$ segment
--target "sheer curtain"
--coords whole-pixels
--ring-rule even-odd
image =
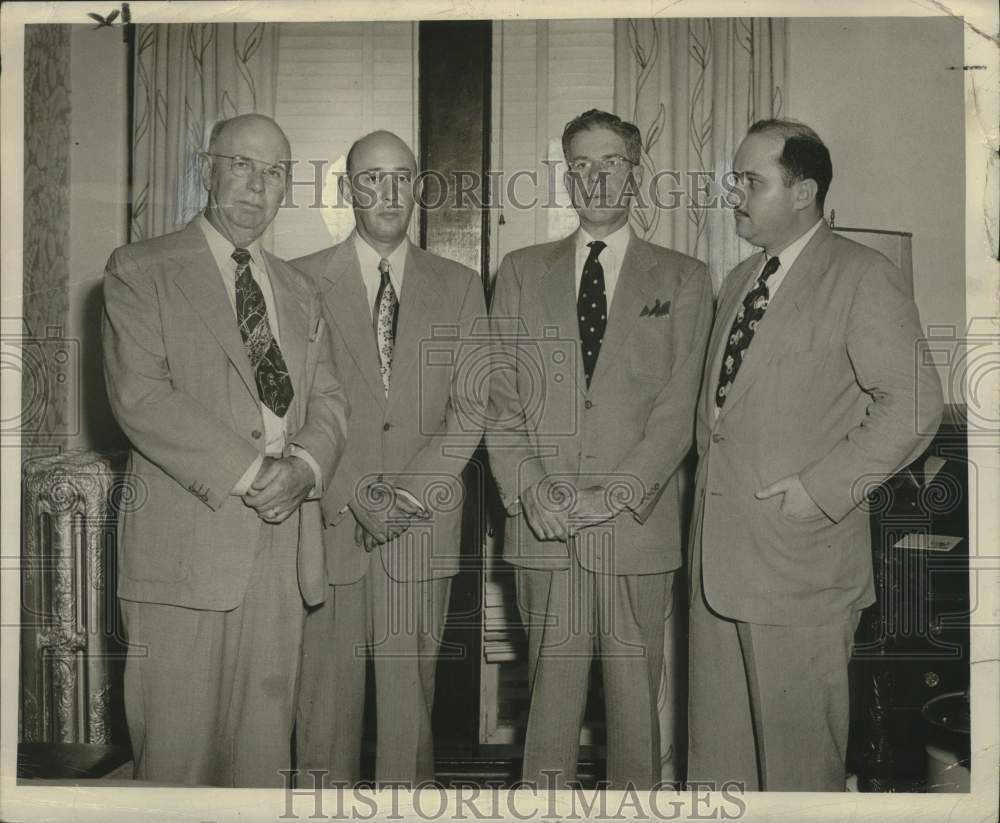
[[[274,115],[278,24],[253,23],[237,24],[201,24],[139,24],[136,32],[132,186],[131,241],[154,237],[180,228],[204,207],[205,195],[198,178],[197,153],[205,148],[208,133],[216,120],[250,112]]]
[[[732,213],[723,207],[721,176],[731,169],[733,155],[749,125],[758,119],[782,116],[784,105],[786,38],[784,20],[763,18],[620,20],[615,23],[615,112],[638,125],[643,137],[642,159],[646,183],[658,176],[658,209],[649,197],[647,207],[633,211],[633,228],[649,241],[695,256],[708,264],[716,291],[727,273],[754,249],[736,236]],[[659,693],[662,780],[680,779],[686,745],[684,724],[686,697],[686,615],[682,614],[683,588],[678,580],[675,608],[666,617],[664,664]]]
[[[784,106],[786,39],[784,20],[768,18],[665,19],[616,21],[615,105],[617,114],[638,124],[644,138],[643,166],[647,181],[659,172],[659,203],[677,207],[637,209],[633,224],[637,232],[648,240],[698,257],[708,264],[716,289],[730,269],[752,249],[736,236],[731,212],[721,207],[723,191],[717,181],[730,169],[733,155],[748,126],[758,119],[781,116]]]

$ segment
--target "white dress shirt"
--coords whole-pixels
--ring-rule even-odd
[[[609,311],[611,306],[615,289],[622,265],[632,234],[631,226],[627,223],[601,241],[607,245],[597,258],[604,272],[606,300]],[[595,239],[581,227],[577,232],[575,278],[576,295],[579,296],[583,267],[592,250],[587,245]]]
[[[374,321],[375,302],[381,282],[380,262],[384,255],[372,248],[355,229],[353,234],[354,244],[360,267],[370,310]],[[408,242],[406,237],[387,257],[390,265],[389,278],[395,291],[397,302],[401,300],[403,281],[408,250]]]
[[[790,244],[784,249],[777,253],[780,264],[778,268],[768,279],[769,301],[773,298],[788,272],[794,264],[800,254],[824,221],[821,217],[808,231]],[[769,258],[765,255],[765,259],[757,273],[758,278]],[[756,284],[756,276],[753,283]]]
[[[260,403],[265,443],[264,454],[258,455],[234,487],[231,494],[242,495],[247,491],[258,473],[265,456],[280,457],[285,453],[287,433],[285,416],[279,417],[264,404]],[[233,311],[233,317],[237,319],[235,284],[236,263],[232,256],[235,246],[214,227],[202,214],[198,221],[217,266]],[[266,261],[258,242],[254,241],[245,249],[251,254],[250,267],[251,275],[261,290],[265,304],[269,327],[280,349],[280,334],[276,307]],[[322,474],[316,461],[305,449],[293,444],[288,447],[289,453],[301,457],[312,469],[317,483],[311,495],[316,493],[322,486]]]

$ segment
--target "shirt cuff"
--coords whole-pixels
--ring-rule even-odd
[[[397,486],[395,489],[396,494],[402,496],[409,501],[412,505],[416,506],[419,510],[424,511],[424,507],[416,497],[406,490]]]
[[[231,495],[242,496],[247,492],[258,474],[263,463],[264,457],[263,453],[258,455],[239,480],[231,491]]]
[[[321,470],[317,462],[306,449],[294,443],[292,443],[287,446],[285,451],[287,456],[293,456],[298,457],[306,462],[311,468],[313,472],[315,482],[314,486],[307,495],[307,499],[314,499],[322,496],[323,490],[323,479]]]

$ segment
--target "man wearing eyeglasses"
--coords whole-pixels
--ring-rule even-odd
[[[299,768],[306,786],[312,785],[306,772],[317,769],[330,781],[359,782],[367,658],[372,660],[377,731],[375,777],[378,782],[412,784],[435,778],[431,726],[436,666],[452,578],[458,569],[463,492],[460,477],[483,432],[485,389],[476,379],[475,364],[489,363],[488,330],[474,328],[487,320],[482,282],[476,271],[418,248],[406,238],[416,196],[416,161],[410,148],[395,134],[380,130],[359,139],[347,154],[347,175],[340,180],[343,197],[352,207],[357,227],[344,242],[294,261],[320,288],[335,337],[335,361],[353,406],[347,450],[324,497],[325,539],[331,596],[307,618],[297,735]]]
[[[262,249],[259,241],[284,197],[289,144],[281,129],[267,116],[245,115],[216,124],[198,167],[209,200],[203,213],[179,232],[122,247],[111,255],[105,275],[103,339],[107,389],[113,412],[132,445],[128,471],[138,504],[123,509],[119,525],[119,597],[129,644],[125,673],[125,704],[137,780],[236,787],[281,787],[288,768],[305,603],[316,604],[326,595],[318,497],[330,482],[346,438],[347,400],[335,376],[329,337],[314,287],[303,275]]]
[[[660,778],[657,696],[661,675],[665,616],[671,611],[673,572],[682,565],[679,470],[692,443],[695,403],[712,313],[712,292],[706,267],[696,259],[644,241],[629,228],[630,208],[641,180],[639,129],[611,114],[592,109],[568,123],[561,139],[568,170],[564,178],[581,227],[565,239],[511,252],[500,265],[491,310],[494,352],[487,437],[491,465],[507,513],[503,558],[515,566],[518,604],[528,635],[530,705],[522,777],[544,788],[574,781],[593,650],[601,660],[607,723],[607,778],[612,787],[650,789]]]

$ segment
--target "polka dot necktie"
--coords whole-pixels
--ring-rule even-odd
[[[388,396],[395,335],[398,313],[398,300],[390,278],[390,265],[388,259],[382,258],[379,263],[379,270],[381,277],[380,285],[375,300],[375,310],[373,318],[380,361],[380,373],[386,396]]]
[[[734,382],[748,348],[769,303],[769,291],[766,280],[780,267],[780,259],[776,256],[769,258],[754,286],[746,295],[731,326],[721,367],[715,397],[717,408],[722,408]]]
[[[586,383],[589,388],[600,350],[607,322],[607,302],[603,267],[597,258],[607,245],[601,241],[593,241],[588,244],[590,252],[584,264],[577,303],[580,337]]]
[[[260,287],[252,275],[250,265],[251,253],[243,248],[236,248],[231,256],[236,263],[235,295],[238,326],[253,370],[259,399],[278,417],[284,416],[294,396],[294,392],[286,364],[270,328],[265,301]]]

